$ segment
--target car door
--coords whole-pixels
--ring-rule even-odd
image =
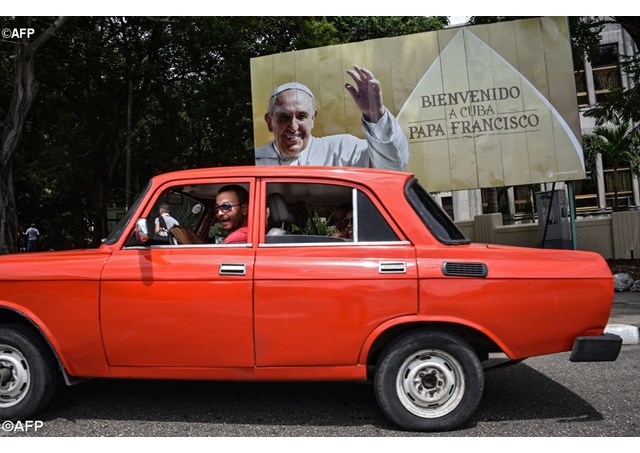
[[[151,244],[127,246],[114,252],[106,264],[102,275],[100,316],[105,349],[110,366],[131,367],[253,367],[252,283],[254,262],[254,250],[251,243],[224,245],[213,240],[212,244],[187,245]],[[252,206],[254,184],[251,179],[229,181],[216,179],[207,181],[178,181],[168,188],[164,188],[151,204],[155,206],[176,196],[194,195],[198,201],[189,209],[175,207],[172,213],[181,225],[193,227],[206,236],[214,220],[215,191],[223,185],[231,183],[242,184],[250,193],[249,206]],[[156,208],[149,208],[146,214],[151,219]],[[249,232],[253,220],[249,217]]]
[[[261,240],[256,255],[254,295],[255,299],[255,334],[257,366],[335,366],[356,364],[365,339],[381,323],[398,316],[417,313],[417,276],[415,250],[389,218],[372,194],[366,189],[344,183],[309,181],[272,181],[266,181],[262,192],[267,196],[277,193],[279,199],[285,199],[292,212],[288,217],[293,225],[288,226],[285,218],[275,237],[265,235]],[[348,202],[353,210],[353,239],[335,239],[326,230],[332,215],[318,208],[322,203],[338,207]],[[294,210],[301,205],[306,206],[308,224],[295,226]]]

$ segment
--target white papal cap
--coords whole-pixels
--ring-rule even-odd
[[[311,97],[314,106],[315,108],[315,98],[311,90],[305,85],[301,83],[297,82],[289,82],[279,86],[273,91],[271,96],[269,100],[269,112],[273,107],[275,102],[275,98],[280,94],[285,91],[294,89],[302,91],[306,93]]]

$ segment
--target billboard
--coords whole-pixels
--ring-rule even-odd
[[[493,187],[585,179],[584,160],[580,143],[580,129],[568,25],[565,17],[545,17],[485,25],[445,29],[440,31],[297,51],[251,59],[251,67],[255,146],[261,146],[272,139],[263,118],[272,89],[283,83],[297,81],[309,86],[316,96],[318,111],[313,134],[317,136],[348,133],[362,138],[360,113],[343,86],[351,80],[345,71],[355,65],[369,68],[381,83],[384,104],[398,119],[410,143],[410,158],[407,170],[414,173],[430,191],[441,191]]]

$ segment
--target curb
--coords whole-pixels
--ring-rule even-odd
[[[618,324],[608,324],[605,329],[605,333],[609,333],[617,335],[621,337],[623,341],[623,345],[636,345],[640,344],[640,328],[635,326],[630,325]]]

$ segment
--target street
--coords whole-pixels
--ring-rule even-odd
[[[383,416],[377,406],[371,385],[364,383],[269,383],[96,380],[63,389],[48,408],[32,421],[41,423],[1,430],[0,436],[217,436],[276,436],[361,437],[412,436],[503,437],[520,436],[543,437],[640,436],[640,387],[637,382],[640,369],[640,346],[624,346],[618,361],[611,363],[570,363],[568,353],[529,359],[520,364],[487,371],[484,396],[471,422],[458,431],[443,433],[410,433],[397,430]]]

